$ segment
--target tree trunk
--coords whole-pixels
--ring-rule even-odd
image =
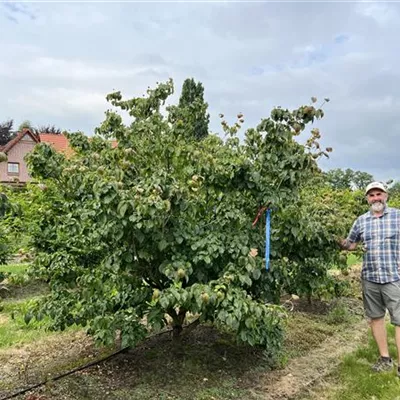
[[[185,310],[180,309],[178,313],[177,314],[176,310],[171,310],[169,313],[173,321],[172,323],[173,333],[173,338],[179,338],[181,333],[183,329],[183,325],[187,311]]]

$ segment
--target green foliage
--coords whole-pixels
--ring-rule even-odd
[[[11,244],[9,234],[9,230],[5,222],[6,218],[11,211],[11,205],[8,198],[4,192],[0,192],[0,264],[6,263],[10,256],[11,252]]]
[[[326,316],[326,320],[328,324],[334,325],[343,324],[350,324],[352,320],[354,317],[351,313],[348,307],[349,306],[344,303],[339,301],[340,302],[335,303],[334,305],[329,311],[328,315]]]
[[[10,256],[11,252],[11,243],[10,239],[8,235],[8,231],[5,227],[1,226],[0,227],[0,263],[6,263],[8,260]]]
[[[398,199],[400,199],[400,182],[394,182],[389,188],[389,194],[391,199],[395,199],[396,203],[398,202]]]
[[[18,271],[17,273],[11,272],[7,272],[10,270],[6,268],[0,268],[0,297],[6,297],[9,293],[11,286],[22,286],[27,284],[30,282],[30,278],[27,274],[23,274]]]
[[[201,82],[196,83],[194,79],[186,79],[183,84],[178,106],[172,106],[168,107],[169,114],[169,118],[172,123],[180,123],[188,138],[195,138],[199,140],[205,138],[208,134],[208,128],[210,116],[207,112],[208,105],[204,100],[204,89]]]
[[[223,123],[226,140],[211,134],[200,141],[188,135],[184,122],[161,114],[160,107],[173,91],[172,80],[147,91],[147,97],[123,100],[119,91],[106,96],[112,105],[128,112],[134,119],[129,127],[116,112],[107,111],[105,120],[91,140],[79,132],[68,136],[76,154],[68,160],[45,144],[39,144],[27,159],[34,176],[41,180],[41,192],[35,192],[38,207],[34,215],[35,275],[50,282],[51,293],[34,311],[52,317],[55,328],[62,329],[74,324],[83,325],[99,342],[112,343],[117,331],[121,332],[124,344],[134,344],[151,330],[158,330],[166,324],[166,313],[171,317],[175,333],[179,334],[187,313],[199,314],[202,321],[209,321],[233,332],[239,341],[266,347],[270,352],[279,348],[282,338],[283,308],[265,302],[278,298],[282,290],[290,287],[300,274],[308,274],[302,288],[316,280],[322,285],[323,272],[316,274],[308,269],[325,271],[338,253],[333,235],[344,231],[344,222],[333,223],[332,209],[324,209],[322,192],[317,215],[301,194],[312,197],[314,191],[303,189],[319,171],[316,161],[324,152],[320,150],[318,129],[314,128],[304,147],[295,139],[307,125],[322,117],[323,111],[312,106],[305,106],[293,111],[277,108],[256,127],[248,130],[242,144],[236,135],[239,126]],[[259,209],[270,202],[274,203],[272,241],[273,247],[271,272],[265,272],[263,257],[249,255],[251,247],[264,251],[264,230],[262,222],[254,229],[252,223]],[[114,150],[106,139],[117,138],[118,145]]]
[[[373,176],[367,172],[355,171],[349,168],[345,170],[341,169],[334,169],[330,170],[325,173],[325,178],[332,187],[336,189],[349,189],[364,190],[366,186],[374,180]]]
[[[26,301],[8,301],[3,303],[3,308],[0,315],[6,323],[0,324],[0,349],[31,342],[42,339],[47,336],[51,335],[51,321],[47,318],[41,318],[40,320],[32,319],[29,311],[35,299],[34,298]]]
[[[49,125],[51,124],[47,125],[41,125],[34,129],[34,133],[37,135],[44,134],[48,134],[61,135],[63,131],[59,128],[58,128],[54,125]]]
[[[27,274],[19,274],[9,273],[7,276],[8,283],[11,285],[18,286],[23,286],[28,284],[29,282],[30,284],[30,276]]]
[[[8,294],[9,290],[7,284],[6,286],[5,279],[7,278],[7,274],[3,272],[0,271],[0,299]],[[1,304],[1,300],[0,303],[0,308],[2,307]]]
[[[32,251],[32,239],[36,234],[38,227],[36,215],[37,210],[41,207],[40,194],[42,193],[41,186],[34,183],[30,183],[25,187],[21,188],[17,187],[3,187],[2,189],[4,198],[7,199],[7,209],[2,212],[0,207],[0,217],[1,223],[0,230],[3,229],[6,233],[0,237],[0,248],[2,241],[6,241],[7,257],[2,259],[2,263],[5,263],[12,255],[16,257],[21,261],[30,261],[33,256]]]
[[[8,296],[10,291],[10,287],[16,285],[26,285],[29,281],[29,277],[26,273],[27,265],[25,264],[17,265],[10,264],[6,265],[0,265],[0,298]]]
[[[0,124],[0,146],[4,146],[6,144],[15,137],[15,132],[13,132],[13,125],[14,121],[12,120],[8,120],[1,123]]]
[[[0,274],[3,273],[8,273],[18,275],[24,275],[27,271],[28,267],[29,269],[30,264],[8,264],[6,265],[0,265]]]
[[[360,264],[362,261],[362,259],[357,255],[353,253],[349,253],[347,257],[347,265],[350,267],[356,264]]]
[[[25,129],[28,129],[33,132],[34,130],[32,123],[28,120],[25,120],[19,125],[18,130],[19,131],[21,131]]]
[[[349,190],[336,190],[327,185],[317,184],[313,180],[304,187],[299,198],[291,204],[283,208],[281,212],[275,213],[272,222],[272,253],[274,257],[271,264],[271,272],[264,275],[259,284],[259,288],[269,300],[277,302],[282,293],[287,293],[310,297],[329,298],[341,295],[347,283],[338,281],[329,274],[329,268],[338,267],[343,270],[348,269],[346,253],[338,252],[337,239],[346,236],[355,218],[359,215],[363,199],[358,192],[353,192]]]

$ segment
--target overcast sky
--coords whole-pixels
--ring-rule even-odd
[[[238,112],[243,112],[246,120],[245,127],[255,126],[276,105],[293,108],[310,102],[310,96],[332,99],[325,107],[325,119],[318,124],[323,136],[323,144],[335,148],[330,159],[322,163],[323,168],[349,168],[369,172],[379,179],[400,179],[400,160],[398,153],[400,138],[400,44],[400,4],[377,2],[296,2],[288,3],[266,2],[219,2],[89,3],[47,2],[27,3],[0,1],[0,121],[11,118],[18,124],[27,119],[35,125],[52,124],[70,131],[82,130],[90,135],[100,123],[108,106],[104,96],[115,89],[127,96],[141,96],[149,86],[173,77],[176,93],[169,103],[176,101],[184,78],[192,77],[203,83],[211,117],[211,130],[220,133],[218,113],[222,112],[232,122]]]

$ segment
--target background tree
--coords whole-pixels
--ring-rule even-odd
[[[15,137],[15,132],[13,132],[13,120],[11,119],[0,123],[0,146],[2,146],[6,144],[12,139]]]
[[[204,100],[204,89],[201,82],[196,83],[193,78],[184,80],[181,94],[178,105],[169,108],[170,115],[169,116],[171,121],[175,122],[181,120],[183,121],[184,126],[187,136],[199,140],[205,138],[208,134],[208,129],[210,116],[207,112],[208,108],[208,104]]]
[[[400,181],[394,181],[389,187],[389,193],[391,197],[400,197]]]
[[[25,120],[19,125],[18,130],[20,132],[25,129],[29,129],[32,132],[34,132],[34,128],[32,124],[29,120]]]
[[[362,190],[370,183],[374,180],[374,177],[370,174],[366,172],[357,171],[347,168],[346,170],[342,169],[334,169],[330,170],[325,173],[325,178],[328,183],[335,189],[343,189]]]
[[[370,174],[366,172],[356,171],[353,175],[352,181],[353,185],[356,190],[364,190],[368,184],[374,181],[374,177]]]
[[[36,127],[38,128],[34,128],[34,132],[36,135],[43,134],[51,134],[58,135],[62,134],[62,130],[58,128],[54,125],[43,125],[41,126]]]

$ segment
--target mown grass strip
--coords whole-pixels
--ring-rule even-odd
[[[16,274],[17,275],[24,275],[30,265],[29,263],[22,263],[20,264],[12,264],[0,265],[0,272]]]
[[[379,353],[376,345],[371,335],[370,335],[368,344],[360,348],[356,351],[346,356],[335,376],[335,385],[331,386],[331,392],[326,398],[330,400],[363,400],[367,399],[374,400],[400,400],[400,380],[397,376],[396,371],[396,366],[391,372],[385,373],[374,373],[371,369],[371,365],[377,360]],[[394,340],[394,327],[388,324],[388,332],[390,352],[392,357],[396,359],[397,353]]]

